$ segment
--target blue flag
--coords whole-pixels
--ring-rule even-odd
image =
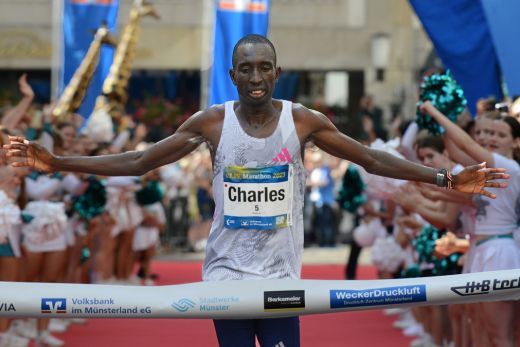
[[[245,35],[252,34],[267,35],[270,4],[270,0],[215,0],[215,5],[216,11],[214,29],[213,63],[209,79],[209,105],[218,104],[230,100],[236,100],[238,95],[229,75],[229,71],[232,67],[232,54],[233,48],[237,41]]]
[[[517,0],[503,0],[499,1],[493,0],[481,0],[484,11],[491,34],[500,65],[502,74],[510,96],[520,95],[520,70],[517,65],[520,61],[520,46],[516,43],[520,35],[520,25],[515,25],[520,9],[520,2]]]
[[[499,79],[499,75],[497,71],[498,63],[492,39],[480,1],[470,0],[438,0],[434,1],[416,0],[409,0],[421,21],[445,67],[451,71],[457,83],[461,85],[468,102],[468,107],[474,115],[478,99],[493,96],[500,100],[502,96]]]
[[[64,0],[63,23],[63,64],[59,89],[61,94],[65,88],[83,59],[90,45],[93,40],[95,31],[105,22],[109,30],[115,34],[119,0]],[[96,97],[100,95],[103,82],[108,73],[113,59],[114,49],[111,47],[102,46],[98,67],[92,78],[91,82],[82,104],[78,112],[86,119],[90,116],[94,108]]]

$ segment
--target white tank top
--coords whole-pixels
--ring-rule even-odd
[[[299,279],[301,272],[301,258],[303,250],[303,205],[306,175],[301,156],[301,150],[292,115],[292,102],[284,101],[278,124],[273,134],[266,138],[255,138],[248,135],[241,127],[234,111],[234,101],[225,103],[225,116],[220,141],[215,156],[214,164],[213,193],[216,206],[212,225],[207,244],[205,262],[203,268],[203,280],[208,281],[250,279],[279,279],[284,278]]]
[[[497,153],[493,153],[494,167],[501,168],[505,168],[510,177],[509,179],[505,181],[508,185],[506,189],[494,188],[486,188],[491,192],[496,194],[496,199],[491,199],[485,196],[475,196],[474,201],[476,205],[476,224],[475,235],[489,235],[512,234],[517,228],[520,223],[520,166],[515,160],[507,158]]]

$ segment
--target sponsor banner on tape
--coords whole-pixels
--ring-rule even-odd
[[[305,309],[305,290],[292,290],[290,291],[268,291],[264,292],[264,311],[280,311],[301,310]]]
[[[16,309],[14,304],[9,302],[0,302],[0,312],[16,312]]]
[[[162,318],[245,319],[283,317],[301,315],[402,306],[432,305],[494,301],[520,300],[520,269],[426,278],[391,280],[346,281],[334,280],[246,280],[203,282],[158,287],[136,286],[0,282],[0,317],[53,317]]]
[[[426,302],[426,285],[411,285],[409,286],[400,286],[368,289],[356,290],[330,290],[330,307],[334,309],[339,308],[351,307],[374,306],[408,303],[417,302]]]
[[[516,289],[520,289],[520,275],[518,278],[506,279],[487,279],[479,281],[474,281],[468,282],[463,286],[459,286],[451,287],[451,290],[458,295],[463,296],[467,296],[482,295],[489,294],[494,291],[498,291]]]
[[[87,297],[77,298],[41,298],[41,314],[50,315],[56,314],[61,315],[69,313],[76,315],[91,316],[101,315],[110,316],[110,315],[117,316],[134,316],[151,314],[153,308],[149,307],[143,307],[136,305],[117,305],[115,299],[111,298],[91,298]]]
[[[208,297],[201,297],[197,299],[187,298],[183,298],[175,300],[171,303],[171,307],[175,310],[182,313],[187,312],[191,310],[196,310],[200,312],[208,312],[227,311],[234,305],[236,306],[240,301],[239,297],[235,296],[210,296]]]
[[[50,314],[51,313],[62,314],[67,313],[67,302],[66,298],[42,298],[41,301],[41,313],[46,313]]]

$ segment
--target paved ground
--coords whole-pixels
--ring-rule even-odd
[[[303,264],[345,264],[350,247],[346,245],[339,245],[339,246],[332,248],[309,247],[304,249],[303,260]],[[204,252],[188,252],[181,250],[174,251],[166,253],[162,253],[157,256],[158,260],[174,261],[178,260],[185,261],[200,261],[204,259]],[[370,265],[370,250],[363,250],[360,257],[360,265]]]

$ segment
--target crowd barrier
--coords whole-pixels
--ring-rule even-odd
[[[423,278],[388,280],[359,280],[355,281],[333,280],[250,280],[194,283],[164,286],[131,286],[109,285],[0,282],[0,317],[48,317],[123,318],[222,318],[229,319],[281,317],[394,307],[514,300],[520,300],[520,269]]]

